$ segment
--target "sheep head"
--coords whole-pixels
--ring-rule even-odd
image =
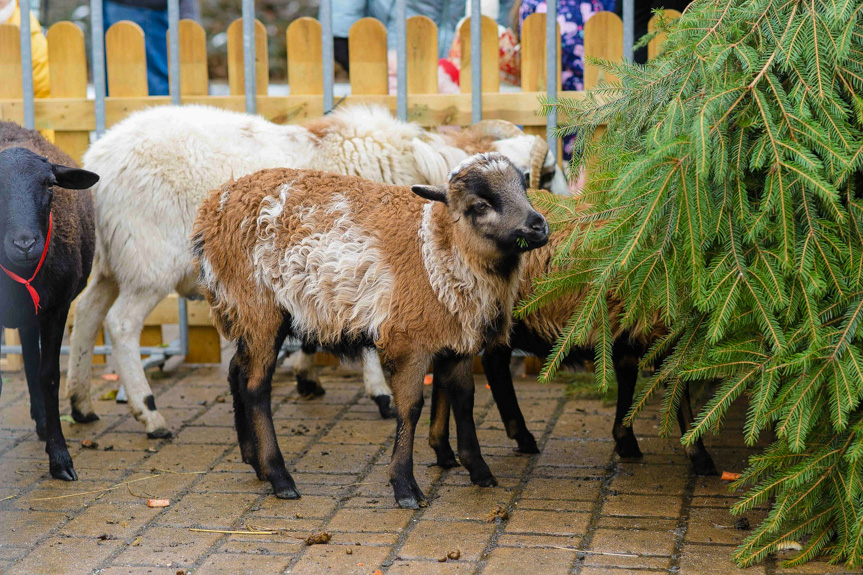
[[[538,189],[543,188],[559,194],[569,194],[569,189],[564,176],[548,147],[545,141],[541,136],[527,135],[514,124],[503,120],[484,120],[466,128],[467,133],[492,138],[492,148],[509,158],[517,167],[523,171],[528,179],[530,188]]]
[[[500,153],[490,152],[469,157],[451,171],[446,186],[414,185],[412,191],[423,198],[445,204],[464,245],[470,245],[471,249],[493,259],[495,254],[508,256],[543,246],[547,243],[549,228],[543,216],[533,209],[527,198],[525,176],[510,160]]]
[[[17,271],[28,272],[36,266],[44,249],[53,197],[53,186],[69,189],[87,189],[98,181],[99,177],[92,172],[51,163],[48,159],[25,148],[13,147],[0,151],[0,229],[3,235],[2,241],[3,249],[0,253],[0,264]]]

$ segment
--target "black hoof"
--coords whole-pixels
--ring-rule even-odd
[[[412,496],[408,496],[403,498],[397,499],[397,503],[400,508],[407,509],[416,509],[428,507],[428,503],[427,500],[418,498]]]
[[[451,469],[460,466],[460,464],[457,460],[454,453],[448,444],[443,447],[437,448],[433,446],[436,456],[436,465],[444,469]]]
[[[301,495],[296,488],[285,488],[274,492],[277,498],[291,500],[296,499],[300,499]]]
[[[319,384],[321,383],[312,380],[301,378],[297,378],[297,390],[300,396],[309,399],[326,394],[325,389]]]
[[[289,481],[278,487],[275,484],[273,487],[275,496],[280,499],[300,499],[301,495],[293,481]]]
[[[78,477],[74,469],[71,457],[69,456],[68,452],[56,456],[51,458],[50,459],[50,474],[55,479],[66,481],[77,481]]]
[[[442,457],[438,456],[437,460],[436,465],[444,469],[449,469],[461,466],[460,464],[454,456]]]
[[[462,457],[463,463],[468,470],[473,484],[482,487],[487,487],[496,486],[497,482],[490,469],[483,459],[478,458],[474,461],[470,463],[466,463]]]
[[[149,439],[166,439],[172,437],[172,432],[166,428],[160,428],[146,434]]]
[[[379,408],[380,416],[384,419],[396,418],[396,411],[393,405],[391,396],[387,395],[380,395],[372,398]]]
[[[485,475],[475,479],[471,476],[471,482],[475,485],[482,487],[493,487],[498,485],[498,484],[494,476],[489,473],[488,475]]]
[[[274,493],[278,499],[299,499],[301,496],[293,479],[285,468],[281,468],[276,474],[274,479],[271,480]]]
[[[715,476],[719,475],[711,456],[705,451],[702,451],[690,457],[693,472],[699,476]]]
[[[75,422],[80,424],[87,423],[91,423],[100,420],[99,416],[94,412],[89,413],[85,414],[78,410],[73,408],[71,413],[72,417]]]
[[[634,436],[628,436],[623,439],[616,441],[615,451],[621,458],[630,459],[641,459],[643,455]]]
[[[517,453],[528,454],[538,454],[540,451],[533,435],[528,433],[524,436],[515,438],[518,444],[515,450]]]
[[[426,498],[416,483],[412,481],[409,483],[401,482],[397,483],[391,481],[394,491],[395,498],[397,503],[400,508],[409,509],[415,509],[428,507],[428,503]]]

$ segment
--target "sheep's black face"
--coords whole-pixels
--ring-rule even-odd
[[[88,171],[52,164],[47,159],[24,148],[8,148],[0,152],[0,237],[2,241],[0,252],[0,264],[17,271],[27,272],[36,266],[45,247],[45,241],[55,185],[70,189],[86,189],[98,181],[98,176]]]
[[[424,197],[446,202],[454,218],[467,234],[476,238],[478,250],[484,244],[497,253],[514,254],[541,247],[547,243],[549,230],[546,220],[529,203],[526,192],[527,187],[523,173],[509,159],[498,153],[473,155],[453,170],[446,190],[427,186],[414,186],[414,191]],[[427,190],[437,190],[440,197],[435,197]]]

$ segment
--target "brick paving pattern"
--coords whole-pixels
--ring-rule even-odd
[[[279,370],[274,383],[274,416],[282,450],[304,498],[297,501],[279,501],[240,459],[223,369],[183,367],[152,381],[159,406],[176,435],[172,440],[148,440],[125,406],[102,400],[96,403],[102,421],[87,425],[62,424],[80,480],[72,484],[50,480],[44,448],[32,430],[23,374],[7,374],[0,405],[0,571],[3,575],[52,573],[155,574],[198,573],[466,574],[572,573],[578,575],[616,575],[626,573],[751,574],[840,573],[843,569],[820,562],[787,571],[776,557],[752,569],[736,570],[731,559],[734,548],[745,536],[727,510],[735,498],[718,479],[693,477],[676,439],[659,438],[656,406],[635,424],[645,458],[639,462],[622,462],[614,456],[610,433],[614,409],[596,400],[567,399],[560,384],[543,386],[528,378],[517,379],[517,390],[528,422],[543,452],[535,457],[514,454],[482,376],[477,376],[476,418],[484,453],[500,484],[497,488],[472,487],[464,469],[442,470],[431,465],[434,456],[427,444],[427,409],[420,421],[415,453],[417,478],[431,506],[415,511],[397,509],[386,478],[395,422],[379,420],[377,407],[364,396],[359,375],[325,368],[326,395],[311,402],[297,398],[289,370]],[[734,431],[707,441],[719,469],[740,471],[750,453]],[[330,544],[306,546],[304,540],[311,532],[331,531]],[[274,530],[274,535],[227,534],[193,530]],[[94,372],[96,398],[113,386]],[[171,499],[168,508],[148,508],[145,501],[150,497]],[[742,414],[727,421],[730,430],[740,429]],[[82,449],[83,438],[98,442],[98,449]],[[763,512],[747,515],[754,525]]]

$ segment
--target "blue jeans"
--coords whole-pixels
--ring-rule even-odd
[[[122,20],[128,20],[136,23],[144,30],[147,67],[148,88],[150,95],[169,95],[169,81],[167,43],[168,21],[167,10],[156,10],[122,4],[108,0],[104,0],[103,4],[104,14],[104,25],[106,30],[113,24]]]

